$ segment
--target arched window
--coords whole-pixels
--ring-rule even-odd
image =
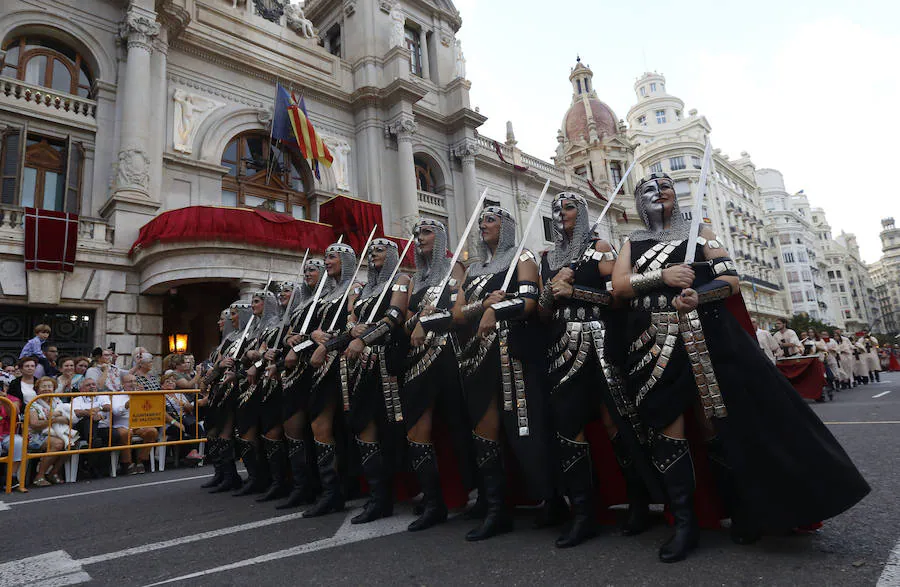
[[[4,48],[5,54],[0,63],[0,75],[21,80],[27,83],[49,88],[56,91],[91,98],[93,79],[89,69],[82,56],[74,50],[55,40],[43,37],[20,37],[9,42]]]
[[[229,169],[222,183],[222,201],[224,205],[266,209],[292,215],[299,220],[309,218],[308,209],[307,187],[311,182],[311,173],[307,163],[287,150],[272,144],[266,132],[251,131],[235,137],[227,144],[220,163]]]
[[[420,191],[435,193],[436,189],[435,175],[432,168],[431,163],[420,157],[415,157],[414,159],[417,188]]]
[[[0,135],[0,203],[8,205],[39,208],[76,213],[80,210],[80,195],[84,156],[82,146],[73,140],[58,139],[27,133],[27,140],[23,130],[11,130]],[[19,167],[24,156],[24,164]]]

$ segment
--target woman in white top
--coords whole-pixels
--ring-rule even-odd
[[[850,380],[849,376],[842,367],[839,362],[840,352],[841,349],[835,339],[831,337],[827,331],[821,331],[820,336],[825,343],[827,353],[826,356],[826,365],[831,372],[835,381],[835,387],[837,390],[844,389],[849,389],[849,385]]]
[[[123,388],[121,382],[121,372],[114,362],[115,353],[110,349],[105,349],[98,358],[96,364],[87,370],[85,377],[93,378],[96,382],[100,391],[121,391]]]
[[[79,437],[70,427],[70,410],[57,397],[41,398],[42,395],[55,392],[58,383],[51,377],[43,377],[36,382],[37,396],[30,409],[29,422],[28,451],[33,452],[45,451],[51,452],[64,450]],[[42,487],[62,482],[56,473],[63,462],[59,456],[41,457],[33,486]]]

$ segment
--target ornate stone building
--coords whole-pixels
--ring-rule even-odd
[[[490,199],[516,211],[522,223],[548,177],[553,193],[569,188],[587,195],[596,216],[602,202],[590,195],[585,179],[517,150],[512,130],[502,145],[476,133],[485,118],[470,106],[463,51],[456,35],[462,19],[450,0],[308,0],[302,8],[285,0],[9,0],[0,7],[0,277],[0,357],[15,356],[36,321],[50,321],[63,353],[81,353],[113,341],[122,355],[141,345],[157,354],[167,352],[167,334],[189,333],[189,349],[201,355],[213,345],[215,313],[239,296],[272,280],[294,279],[299,268],[302,242],[274,242],[271,233],[289,230],[302,236],[321,233],[320,206],[337,195],[378,203],[385,233],[404,237],[417,215],[439,216],[456,236],[485,187]],[[317,179],[307,163],[269,140],[276,82],[303,96],[311,120],[334,154],[335,163]],[[25,206],[79,214],[73,271],[25,271]],[[610,237],[623,209],[616,207],[600,231]],[[547,235],[538,229],[529,244],[541,249]],[[244,235],[256,226],[254,240]]]
[[[900,333],[900,230],[895,226],[894,217],[882,219],[882,230],[880,234],[882,245],[882,257],[870,266],[869,270],[875,291],[876,302],[880,313],[873,322],[873,330],[883,333],[895,335]]]

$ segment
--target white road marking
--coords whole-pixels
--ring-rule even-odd
[[[875,587],[896,587],[900,586],[900,540],[892,550],[884,567],[877,583]]]
[[[888,390],[872,396],[873,399],[879,398],[888,394],[892,392],[892,390]]]
[[[211,474],[145,483],[138,483],[122,486],[96,490],[39,498],[8,502],[10,503],[0,502],[0,511],[4,511],[3,505],[8,509],[13,506],[17,506],[35,503],[65,499],[76,497],[133,489],[137,489],[146,487],[183,482],[211,477]]]
[[[398,533],[405,532],[408,525],[415,518],[410,514],[384,518],[364,525],[350,525],[350,519],[357,512],[350,512],[342,525],[333,537],[320,540],[277,551],[252,558],[151,584],[145,587],[153,587],[196,578],[299,555]]]
[[[824,423],[828,425],[854,425],[877,424],[900,424],[900,421],[829,421]]]
[[[0,501],[0,511],[7,511],[11,509],[10,505],[5,503],[5,502]]]
[[[0,587],[23,586],[27,585],[58,586],[72,585],[91,581],[90,575],[83,570],[79,561],[73,559],[69,554],[62,550],[52,552],[0,564]]]

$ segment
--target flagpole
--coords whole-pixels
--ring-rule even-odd
[[[273,107],[273,114],[270,121],[269,136],[270,146],[269,157],[267,162],[267,166],[265,180],[265,185],[269,185],[272,166],[272,148],[274,129],[274,122],[276,115]],[[276,78],[275,102],[277,105],[278,97],[279,78]]]

